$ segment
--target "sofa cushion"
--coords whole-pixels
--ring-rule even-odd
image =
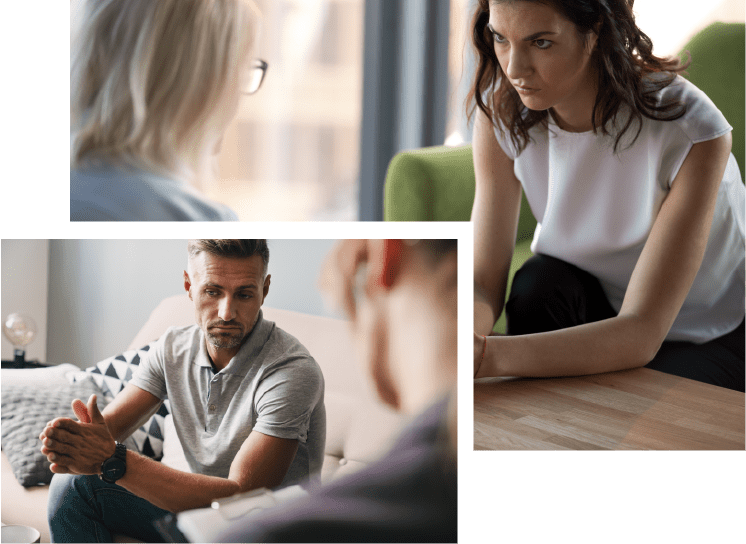
[[[77,420],[71,407],[72,400],[78,398],[86,402],[91,394],[97,394],[97,404],[102,411],[107,403],[101,390],[92,379],[68,383],[51,382],[47,384],[2,384],[2,447],[11,465],[15,478],[25,487],[49,484],[53,475],[50,469],[50,463],[40,451],[41,445],[38,437],[48,422],[58,417],[69,417]]]
[[[164,434],[162,463],[167,466],[184,472],[191,473],[191,468],[189,465],[179,438],[177,434],[172,414],[168,414],[164,419]]]
[[[68,377],[80,372],[80,367],[68,363],[55,365],[39,368],[33,368],[17,369],[3,368],[1,372],[3,385],[15,384],[19,385],[50,384],[54,382],[61,384],[70,383],[71,381]]]
[[[152,344],[148,344],[142,348],[130,350],[108,358],[91,367],[87,368],[85,372],[80,372],[73,377],[73,381],[86,378],[90,376],[101,389],[108,402],[121,392],[132,377],[138,366],[142,357],[145,357]],[[142,424],[125,442],[128,447],[137,451],[142,454],[155,459],[160,459],[163,454],[164,426],[164,417],[170,413],[170,405],[166,400],[153,414],[149,414]]]

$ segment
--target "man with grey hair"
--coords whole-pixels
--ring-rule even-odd
[[[265,240],[189,240],[189,269],[183,273],[184,286],[195,306],[196,326],[170,328],[149,351],[132,380],[102,413],[97,408],[95,395],[85,404],[77,399],[73,406],[79,422],[61,417],[49,423],[40,437],[55,474],[51,484],[48,511],[52,540],[75,542],[111,541],[112,533],[123,533],[151,543],[162,539],[151,523],[171,512],[206,506],[214,499],[261,487],[274,488],[307,483],[309,478],[317,478],[322,464],[325,438],[324,381],[318,365],[299,341],[262,317],[261,307],[269,291],[271,276],[267,274],[269,251]],[[127,449],[121,442],[167,397],[170,401],[176,429],[192,473],[177,471]]]

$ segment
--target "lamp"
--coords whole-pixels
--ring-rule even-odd
[[[5,319],[3,323],[3,332],[6,337],[14,346],[14,358],[12,366],[19,368],[23,367],[25,363],[25,346],[29,344],[34,338],[37,331],[37,327],[35,321],[29,316],[17,313],[11,313]]]

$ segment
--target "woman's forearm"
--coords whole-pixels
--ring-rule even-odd
[[[480,284],[474,281],[474,331],[480,335],[490,335],[496,322],[502,311],[504,302],[504,294],[501,296],[496,295],[492,296]],[[502,293],[504,293],[504,284],[508,279],[504,279]]]
[[[475,297],[474,304],[474,331],[480,335],[489,335],[492,331],[496,318],[493,310],[489,303],[482,299]]]
[[[476,377],[512,376],[529,377],[549,377],[583,375],[640,367],[652,360],[661,342],[644,321],[634,316],[620,316],[609,319],[556,331],[518,336],[503,336],[487,337],[487,347]]]

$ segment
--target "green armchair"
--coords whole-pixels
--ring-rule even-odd
[[[706,93],[721,111],[733,128],[732,135],[732,152],[737,160],[743,182],[744,178],[744,121],[746,110],[744,105],[745,87],[745,25],[741,23],[721,23],[717,22],[710,25],[695,35],[683,49],[691,54],[692,61],[684,76]]]
[[[389,221],[469,221],[475,193],[475,178],[471,145],[456,148],[432,147],[399,153],[393,158],[388,169],[384,192],[384,220]],[[524,194],[522,198],[516,244],[508,281],[509,293],[514,273],[532,254],[529,248],[536,223]],[[496,331],[505,332],[505,317],[503,312],[495,327]]]

